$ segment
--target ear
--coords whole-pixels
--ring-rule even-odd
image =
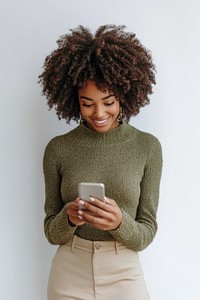
[[[82,115],[80,111],[79,116],[80,116],[79,119],[79,123],[81,124],[85,122],[85,120]]]
[[[123,109],[120,105],[120,108],[119,113],[117,117],[117,120],[120,124],[122,121],[124,116],[123,115]]]

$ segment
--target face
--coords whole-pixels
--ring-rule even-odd
[[[78,94],[80,107],[80,111],[82,115],[83,119],[85,119],[89,127],[94,130],[100,132],[105,132],[118,126],[119,126],[119,122],[116,119],[119,114],[120,108],[119,102],[111,92],[107,91],[103,92],[98,89],[97,88],[94,81],[88,81],[86,86],[79,89]]]

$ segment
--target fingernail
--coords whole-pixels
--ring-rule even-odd
[[[78,218],[82,220],[82,216],[80,215],[78,215]]]
[[[84,201],[80,200],[79,203],[80,205],[84,205]]]
[[[81,215],[83,214],[82,210],[78,210],[78,214]]]
[[[93,202],[96,200],[92,197],[90,197],[90,201]]]

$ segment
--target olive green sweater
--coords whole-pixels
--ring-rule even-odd
[[[45,211],[46,215],[44,223],[45,235],[50,243],[60,245],[65,243],[72,238],[74,234],[82,238],[90,240],[116,240],[122,243],[134,251],[140,251],[147,247],[152,241],[157,230],[156,214],[158,205],[160,180],[162,165],[162,156],[160,143],[154,136],[140,131],[125,122],[123,122],[120,126],[105,133],[97,132],[87,128],[83,123],[68,133],[54,138],[49,142],[45,150],[43,163],[45,182]],[[66,204],[71,201],[74,201],[78,194],[77,186],[79,182],[101,182],[105,184],[106,192],[106,196],[115,200],[123,212],[122,222],[118,229],[110,231],[102,231],[94,228],[87,224],[79,226],[70,226],[66,212]]]

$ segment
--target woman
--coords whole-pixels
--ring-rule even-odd
[[[81,121],[79,126],[66,134],[56,137],[49,142],[44,153],[44,169],[46,200],[45,205],[45,211],[46,215],[44,223],[45,233],[49,242],[59,247],[53,261],[49,277],[48,292],[48,300],[74,299],[87,300],[93,299],[100,300],[120,299],[133,300],[145,300],[149,298],[139,261],[138,252],[143,250],[152,242],[157,230],[156,214],[158,205],[159,189],[162,165],[161,147],[159,141],[150,134],[142,132],[128,124],[130,117],[139,113],[141,107],[149,103],[149,96],[152,92],[152,86],[155,82],[155,68],[150,54],[139,41],[134,34],[125,32],[125,26],[106,25],[100,27],[93,36],[88,29],[80,26],[60,38],[57,49],[46,58],[43,72],[40,76],[40,81],[43,86],[43,93],[47,96],[49,108],[55,107],[59,118],[64,118],[68,122],[72,120]],[[107,197],[105,203],[93,197],[88,202],[78,198],[78,186],[80,182],[104,183]]]

